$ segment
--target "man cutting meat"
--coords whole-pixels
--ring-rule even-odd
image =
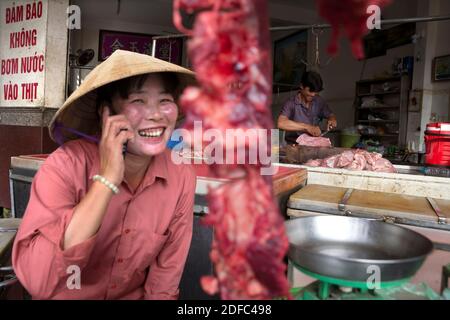
[[[322,119],[327,119],[327,130],[331,130],[337,126],[336,117],[329,108],[325,100],[317,94],[323,90],[323,82],[320,74],[312,71],[305,73],[302,77],[300,87],[298,94],[286,101],[282,108],[278,121],[278,128],[286,131],[285,139],[287,143],[295,143],[300,134],[306,133],[316,137],[321,136],[321,131],[319,124]]]

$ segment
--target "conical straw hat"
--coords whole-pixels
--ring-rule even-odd
[[[195,84],[195,77],[193,72],[185,68],[147,55],[121,50],[116,50],[109,58],[99,65],[88,74],[81,85],[75,90],[56,113],[50,123],[49,128],[50,137],[55,141],[60,143],[79,138],[79,135],[70,132],[64,128],[71,129],[89,136],[96,135],[99,131],[99,119],[96,108],[97,93],[96,89],[112,82],[134,76],[150,73],[169,72],[174,73],[178,76],[180,85],[183,88],[188,85]],[[54,129],[59,129],[57,134]]]

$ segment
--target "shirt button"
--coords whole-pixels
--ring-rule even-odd
[[[125,232],[125,234],[129,234],[130,233],[130,229],[126,229]]]
[[[123,263],[123,259],[121,258],[119,258],[118,261],[118,263]]]

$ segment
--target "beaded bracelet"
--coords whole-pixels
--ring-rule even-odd
[[[100,182],[106,186],[110,189],[111,189],[114,194],[118,194],[119,192],[119,190],[117,186],[112,183],[104,177],[99,175],[94,175],[92,179],[95,181],[99,181]]]

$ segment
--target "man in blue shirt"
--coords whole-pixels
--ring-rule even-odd
[[[294,143],[301,134],[306,133],[317,137],[321,135],[321,131],[319,124],[322,119],[327,119],[327,129],[330,130],[337,126],[336,118],[323,98],[317,94],[323,90],[323,82],[320,74],[311,71],[305,73],[302,78],[298,94],[286,101],[282,108],[278,121],[278,128],[282,130],[286,131],[285,140],[289,143]]]

